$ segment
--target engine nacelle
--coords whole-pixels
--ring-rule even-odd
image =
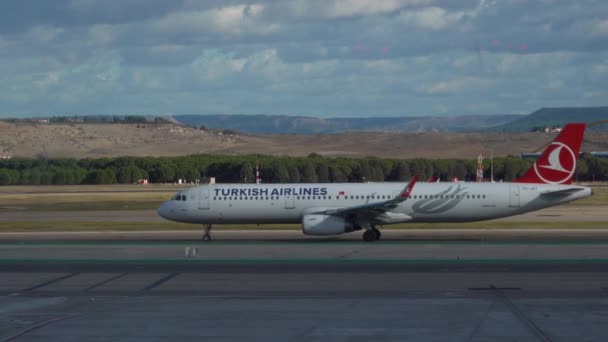
[[[360,229],[360,228],[340,217],[331,215],[315,214],[308,214],[303,216],[302,225],[303,233],[307,235],[335,235],[354,231]]]

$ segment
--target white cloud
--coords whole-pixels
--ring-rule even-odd
[[[54,72],[50,72],[38,79],[32,81],[32,84],[36,87],[45,89],[52,85],[59,83],[59,77],[58,73]]]
[[[451,26],[460,20],[463,16],[462,12],[451,13],[442,8],[436,7],[428,7],[423,9],[411,11],[402,11],[399,15],[399,20],[403,23],[409,26],[420,27],[418,28],[433,30],[440,30]]]
[[[265,22],[263,14],[265,9],[264,5],[258,4],[250,5],[238,5],[195,11],[186,11],[174,12],[157,21],[153,22],[153,26],[160,32],[182,32],[208,34],[212,32],[230,36],[235,36],[251,34],[268,34],[277,31],[280,27],[277,23]]]
[[[33,26],[26,35],[27,38],[32,39],[38,41],[42,43],[48,43],[52,41],[57,38],[60,34],[64,32],[63,28],[54,27],[50,26]]]
[[[465,92],[475,91],[481,89],[487,88],[491,83],[491,81],[487,79],[474,78],[470,77],[465,77],[467,78],[439,82],[424,86],[421,88],[422,92],[431,95],[440,95],[455,94]]]
[[[546,52],[548,53],[525,54],[505,53],[486,56],[486,61],[496,62],[496,70],[502,74],[517,74],[533,72],[534,70],[538,70],[555,67],[558,68],[571,62],[578,54],[567,52]]]
[[[108,45],[114,41],[118,32],[118,25],[97,24],[90,27],[88,31],[88,35],[91,42],[95,45]]]
[[[376,0],[372,1],[366,0],[296,0],[283,4],[291,16],[303,18],[323,18],[328,19],[388,14],[396,11],[404,7],[421,5],[430,3],[432,0]]]
[[[600,20],[594,23],[593,28],[593,33],[598,36],[603,37],[608,37],[608,19],[603,19],[605,20]]]

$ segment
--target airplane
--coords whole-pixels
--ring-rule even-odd
[[[334,235],[363,230],[363,240],[371,242],[381,239],[381,231],[376,227],[390,224],[416,222],[466,222],[488,220],[522,214],[573,201],[592,195],[592,188],[572,184],[577,158],[583,138],[585,123],[572,123],[567,125],[525,174],[512,182],[489,183],[479,182],[441,182],[417,183],[418,176],[406,184],[395,182],[371,183],[349,183],[245,184],[210,184],[191,188],[178,192],[172,199],[159,206],[158,214],[165,219],[178,222],[204,224],[203,240],[210,241],[212,224],[232,223],[251,224],[278,223],[301,223],[304,235]]]

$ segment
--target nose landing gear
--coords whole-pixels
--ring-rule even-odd
[[[204,235],[203,233],[202,240],[205,241],[209,241],[213,238],[211,238],[211,233],[212,225],[210,224],[205,224],[203,225],[204,231]]]

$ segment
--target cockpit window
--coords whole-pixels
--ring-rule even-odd
[[[186,197],[185,195],[177,194],[170,200],[182,201],[186,201]]]

